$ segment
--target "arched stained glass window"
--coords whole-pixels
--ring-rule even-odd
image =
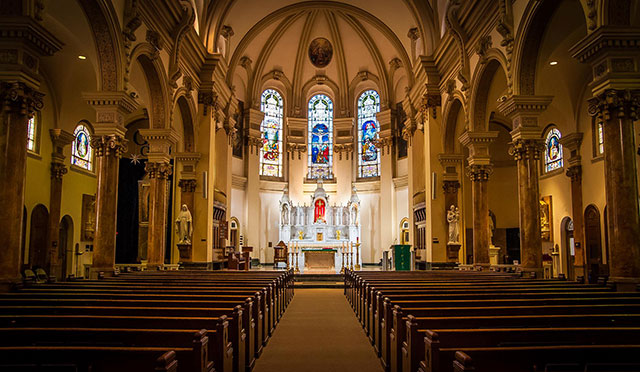
[[[376,115],[380,110],[380,98],[378,93],[374,90],[367,90],[359,98],[357,103],[358,121],[358,177],[362,178],[379,176],[380,160],[379,149],[374,145],[379,136],[380,127]]]
[[[562,146],[560,143],[561,134],[559,130],[555,128],[551,128],[547,133],[545,141],[545,155],[544,159],[545,169],[544,167],[545,172],[550,172],[563,167],[563,157]]]
[[[329,179],[333,178],[332,166],[333,156],[333,102],[329,97],[323,94],[319,94],[312,97],[309,102],[308,121],[308,178],[315,179]]]
[[[283,160],[282,147],[283,106],[283,100],[280,94],[276,90],[268,89],[263,92],[261,99],[261,111],[265,114],[261,124],[262,142],[262,146],[260,152],[260,176],[282,177]]]
[[[74,131],[74,136],[75,138],[72,144],[72,149],[71,164],[87,170],[92,171],[92,155],[93,157],[92,149],[90,145],[91,135],[86,125],[80,123]]]
[[[27,148],[29,151],[36,152],[37,150],[36,142],[37,138],[36,133],[36,125],[37,127],[36,119],[36,115],[34,115],[28,120],[27,127]]]

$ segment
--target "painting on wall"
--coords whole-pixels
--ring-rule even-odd
[[[540,200],[540,215],[541,235],[542,241],[553,241],[552,202],[552,198],[549,194],[549,196],[543,196]]]
[[[82,228],[81,237],[81,241],[92,241],[94,237],[95,231],[95,221],[96,217],[95,204],[95,195],[83,194],[82,197],[82,223],[81,230]]]
[[[330,62],[332,58],[333,52],[333,48],[329,40],[325,38],[320,37],[313,40],[310,45],[308,51],[310,60],[313,65],[318,68],[323,68],[327,66]]]

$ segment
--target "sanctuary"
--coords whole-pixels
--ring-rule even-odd
[[[315,190],[310,197],[310,204],[295,204],[289,197],[288,187],[285,187],[280,203],[280,227],[279,232],[280,240],[289,244],[291,254],[289,260],[290,267],[297,267],[301,271],[317,269],[324,270],[335,270],[338,274],[343,266],[354,265],[361,267],[362,259],[359,249],[360,245],[360,229],[359,220],[360,200],[355,186],[352,187],[350,200],[344,205],[329,205],[329,196],[323,187],[323,181],[319,179]]]

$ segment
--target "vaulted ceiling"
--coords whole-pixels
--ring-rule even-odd
[[[206,35],[224,35],[209,41],[209,49],[224,54],[229,64],[227,83],[234,88],[236,96],[250,105],[256,106],[261,92],[266,87],[279,88],[285,97],[285,108],[291,116],[304,116],[307,98],[313,93],[319,90],[331,95],[336,102],[336,116],[351,116],[354,110],[355,97],[361,90],[375,88],[381,94],[383,107],[404,99],[406,89],[413,87],[412,58],[433,49],[434,39],[441,35],[434,35],[433,22],[424,20],[434,14],[427,2],[410,0],[297,1],[293,0],[230,0],[216,3],[205,17],[207,26]],[[317,38],[328,38],[333,50],[333,57],[326,67],[318,68],[311,63],[308,52],[310,43]]]

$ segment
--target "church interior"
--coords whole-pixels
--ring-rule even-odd
[[[0,14],[0,278],[0,369],[15,371],[213,371],[364,370],[392,372],[441,371],[640,371],[640,190],[638,184],[640,88],[640,0],[0,0]]]

